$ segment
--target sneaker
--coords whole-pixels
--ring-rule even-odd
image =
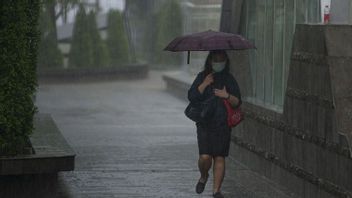
[[[215,192],[214,194],[213,192],[213,197],[216,198],[224,198],[223,194],[220,192]]]
[[[196,186],[196,193],[201,194],[204,190],[206,183],[208,179],[209,175],[208,174],[205,180],[205,182],[200,182],[200,179],[198,182]]]

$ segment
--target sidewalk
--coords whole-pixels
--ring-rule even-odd
[[[61,84],[40,85],[37,97],[37,105],[41,113],[50,113],[65,137],[77,154],[75,171],[66,173],[60,173],[59,177],[60,185],[60,197],[69,198],[83,197],[87,198],[112,197],[182,197],[186,198],[199,197],[212,197],[212,180],[209,179],[205,191],[200,195],[195,193],[195,185],[199,177],[197,165],[198,154],[195,125],[182,114],[187,103],[167,93],[159,71],[151,71],[148,80],[103,82],[99,83]],[[264,178],[249,170],[238,162],[232,156],[226,160],[227,168],[222,190],[227,198],[289,198],[288,193]]]

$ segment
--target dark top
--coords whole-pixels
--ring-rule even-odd
[[[206,76],[204,71],[199,73],[188,91],[188,100],[192,103],[196,105],[200,102],[215,96],[215,109],[213,115],[210,120],[206,122],[206,127],[213,129],[218,129],[216,128],[227,126],[227,111],[222,98],[216,97],[213,90],[214,88],[219,89],[223,89],[224,85],[226,88],[228,93],[238,98],[240,102],[238,106],[242,103],[241,100],[241,96],[239,87],[233,75],[225,71],[219,72],[213,74],[214,81],[211,85],[207,86],[202,95],[198,89],[199,85],[203,82]]]

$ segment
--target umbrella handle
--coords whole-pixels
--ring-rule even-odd
[[[188,65],[190,62],[190,51],[188,51],[187,62]]]

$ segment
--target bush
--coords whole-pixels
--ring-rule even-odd
[[[88,32],[90,35],[93,56],[92,57],[92,61],[91,65],[94,67],[105,67],[109,64],[109,60],[107,48],[105,42],[101,39],[98,28],[97,27],[96,19],[96,15],[94,12],[90,12],[87,19],[88,28],[89,28]]]
[[[52,23],[51,17],[48,12],[41,8],[41,12],[39,21],[39,25],[41,33],[41,37],[39,45],[38,64],[38,68],[62,68],[63,66],[63,56],[61,52],[58,48],[58,45],[55,30]]]
[[[29,137],[33,130],[33,117],[36,111],[33,100],[37,84],[36,77],[36,67],[38,43],[39,39],[38,21],[40,6],[39,0],[28,1],[26,0],[19,0],[15,1],[2,1],[0,5],[0,72],[0,152],[2,155],[6,154],[17,154],[22,152]]]
[[[124,65],[124,64],[129,62],[130,61],[128,40],[125,29],[124,27],[122,14],[119,11],[115,10],[110,10],[108,14],[108,22],[107,37],[106,41],[110,57],[110,64],[111,66],[115,66]]]
[[[87,15],[83,5],[82,4],[79,6],[79,10],[76,16],[74,27],[70,53],[69,56],[69,67],[75,68],[84,67],[92,68],[95,67],[107,67],[109,59],[107,49],[105,44],[102,40],[100,36],[96,21],[96,14],[93,12],[91,12]]]
[[[172,65],[177,65],[181,64],[181,53],[174,53],[162,51],[167,45],[170,42],[176,37],[181,36],[183,32],[183,26],[181,8],[179,2],[175,0],[170,0],[165,3],[157,15],[157,27],[156,44],[154,50],[154,57],[155,57],[154,61],[159,64]]]
[[[89,32],[89,26],[86,13],[83,5],[81,4],[80,3],[79,9],[76,15],[75,22],[73,30],[73,34],[72,38],[71,47],[69,55],[69,67],[91,67],[91,65],[93,61],[93,54],[91,38]]]

